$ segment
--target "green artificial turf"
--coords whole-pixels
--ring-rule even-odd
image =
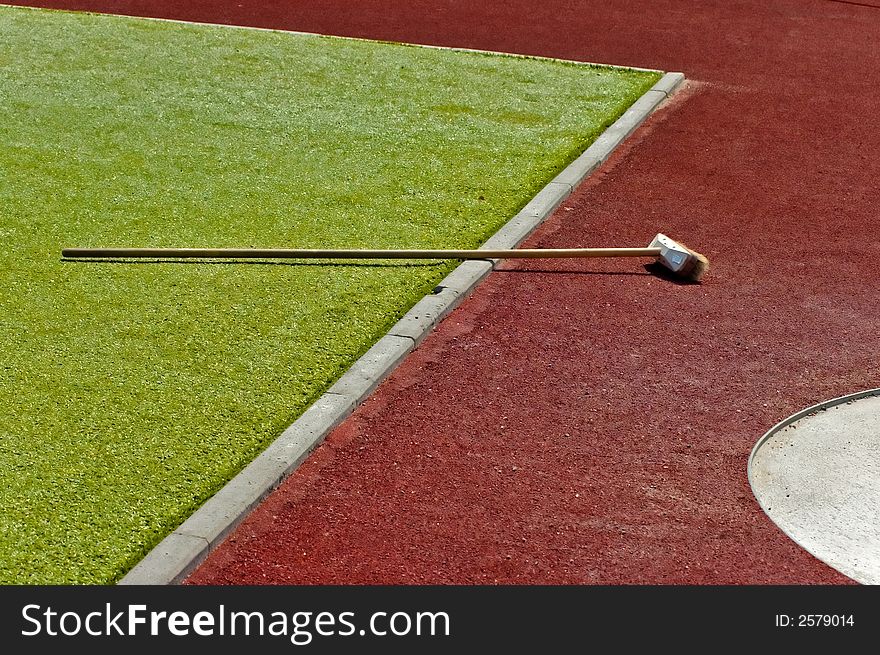
[[[0,17],[0,416],[0,583],[113,583],[277,436],[411,306],[455,266],[455,262],[111,263],[61,261],[62,246],[475,248],[496,230],[660,77],[654,73],[344,39],[3,7]]]

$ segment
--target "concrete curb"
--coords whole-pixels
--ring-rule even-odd
[[[123,585],[156,585],[177,584],[187,577],[207,556],[247,515],[253,508],[295,470],[314,448],[361,403],[434,328],[448,314],[492,271],[498,260],[487,259],[463,262],[436,287],[435,292],[423,298],[366,353],[323,395],[273,443],[148,554],[118,582]],[[482,245],[482,249],[515,248],[533,232],[571,193],[576,186],[608,158],[615,148],[629,136],[684,80],[683,73],[667,73],[573,162],[546,186],[518,213]]]

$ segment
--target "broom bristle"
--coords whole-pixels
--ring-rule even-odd
[[[709,267],[709,261],[705,256],[681,244],[691,255],[691,263],[686,269],[681,272],[681,276],[686,280],[690,282],[699,282]]]

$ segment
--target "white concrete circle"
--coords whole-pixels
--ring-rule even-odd
[[[752,490],[765,513],[794,541],[818,558],[842,573],[863,584],[880,584],[880,389],[874,389],[825,402],[802,411],[776,425],[757,442],[749,459],[748,474]]]

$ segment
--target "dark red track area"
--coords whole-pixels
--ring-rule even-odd
[[[821,400],[880,385],[880,293],[878,289],[880,142],[880,10],[841,2],[792,0],[695,3],[669,0],[616,3],[565,0],[484,2],[454,0],[279,2],[154,2],[51,2],[25,3],[488,49],[683,71],[690,82],[530,239],[531,246],[644,245],[660,230],[705,253],[713,265],[702,286],[681,286],[647,274],[636,260],[508,263],[442,324],[386,383],[190,577],[189,583],[544,583],[601,584],[845,583],[850,581],[797,547],[766,518],[750,492],[745,465],[754,442],[779,419]]]

